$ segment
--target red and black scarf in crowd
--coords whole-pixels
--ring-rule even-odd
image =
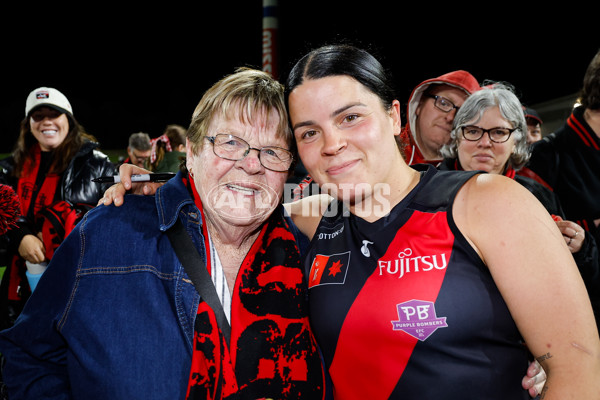
[[[21,174],[17,186],[17,194],[19,198],[21,207],[21,215],[26,216],[31,220],[44,208],[52,204],[54,200],[56,189],[61,176],[57,174],[46,173],[42,182],[38,182],[38,176],[42,158],[40,146],[36,143],[31,149],[30,153],[30,157],[25,160]],[[22,300],[21,284],[23,280],[21,274],[15,273],[25,268],[23,259],[16,255],[12,257],[8,294],[9,300]]]
[[[22,215],[27,216],[32,216],[37,215],[42,208],[49,205],[53,202],[56,190],[60,177],[58,174],[47,173],[40,187],[35,186],[41,162],[41,150],[39,144],[35,144],[30,153],[30,157],[24,163],[21,176],[18,182],[17,193],[20,198]]]
[[[323,372],[319,353],[308,323],[307,286],[302,270],[299,250],[290,229],[281,213],[276,211],[265,223],[258,237],[241,265],[232,294],[231,321],[231,345],[227,345],[218,327],[214,314],[205,302],[200,302],[195,322],[192,363],[188,388],[187,399],[257,399],[261,398],[292,399],[323,399]],[[205,242],[207,254],[210,250],[202,206],[192,181],[191,188],[196,204],[202,213]],[[212,266],[206,265],[209,274]]]

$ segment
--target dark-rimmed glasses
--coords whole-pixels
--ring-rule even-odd
[[[278,172],[284,172],[289,170],[293,160],[293,155],[289,150],[275,146],[267,146],[260,148],[253,148],[245,140],[230,134],[216,134],[218,135],[205,137],[213,144],[214,154],[221,158],[233,161],[237,161],[246,157],[252,149],[259,152],[259,160],[262,166],[270,170]]]
[[[476,126],[470,125],[465,126],[461,126],[462,135],[466,140],[471,141],[477,141],[483,137],[484,133],[488,133],[488,135],[491,141],[497,143],[504,143],[509,139],[511,135],[518,128],[509,128],[497,127],[486,129]]]
[[[454,109],[459,110],[459,107],[454,104],[453,102],[446,98],[442,96],[435,95],[429,94],[425,94],[426,97],[433,98],[435,107],[439,109],[444,112],[448,113]]]

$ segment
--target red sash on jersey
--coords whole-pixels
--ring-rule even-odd
[[[420,311],[415,304],[435,303],[444,278],[451,253],[454,237],[448,226],[446,211],[432,214],[415,211],[394,238],[384,256],[378,260],[378,267],[365,283],[347,315],[339,335],[335,355],[329,370],[333,383],[335,396],[344,399],[388,399],[399,380],[419,339],[418,329],[396,329],[403,317],[398,315],[404,303],[406,309],[413,307],[415,313],[407,312],[408,319],[404,318],[408,323],[415,322],[412,326],[417,326]],[[443,326],[446,322],[442,315],[435,319]],[[427,309],[431,317],[436,317],[432,305]],[[353,382],[345,386],[344,382]],[[427,335],[436,334],[428,331]],[[421,340],[428,340],[425,335]]]

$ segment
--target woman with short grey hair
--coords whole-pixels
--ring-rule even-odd
[[[468,99],[460,108],[455,117],[453,129],[451,133],[451,141],[442,147],[441,152],[444,158],[458,158],[460,141],[468,141],[477,142],[485,136],[481,129],[474,130],[469,128],[477,127],[487,110],[496,107],[509,128],[508,130],[494,130],[489,133],[488,139],[491,139],[492,147],[509,146],[511,150],[505,164],[500,165],[505,168],[501,173],[505,173],[507,169],[511,168],[516,171],[526,164],[530,155],[526,140],[527,136],[527,127],[521,103],[510,87],[503,83],[494,83],[471,95]],[[505,142],[498,142],[495,138],[497,137]]]

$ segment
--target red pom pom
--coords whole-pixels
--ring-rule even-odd
[[[15,227],[20,213],[20,206],[19,199],[12,187],[6,185],[0,184],[0,235],[5,234],[11,227]]]

